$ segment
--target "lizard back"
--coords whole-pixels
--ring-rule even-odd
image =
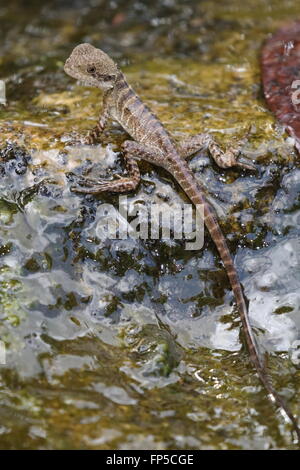
[[[116,78],[114,87],[112,92],[113,116],[131,136],[134,140],[151,148],[160,153],[169,151],[170,148],[176,149],[172,138],[159,119],[139,97],[127,82],[121,71]]]

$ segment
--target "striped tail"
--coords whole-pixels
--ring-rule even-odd
[[[248,316],[248,311],[239,278],[225,238],[221,230],[214,212],[210,206],[204,194],[203,190],[195,179],[191,171],[186,163],[176,158],[171,172],[194,205],[204,205],[204,222],[217,248],[225,268],[234,294],[241,319],[244,333],[251,360],[262,383],[276,404],[281,408],[291,421],[297,435],[298,443],[300,443],[300,430],[297,421],[281,396],[276,391],[273,387],[269,379],[263,363],[260,358],[251,327]]]

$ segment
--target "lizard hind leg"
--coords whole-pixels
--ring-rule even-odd
[[[178,150],[181,156],[186,159],[198,151],[204,148],[208,149],[212,157],[218,166],[222,168],[229,168],[234,166],[238,166],[245,169],[252,170],[256,170],[255,166],[247,160],[240,158],[242,142],[235,148],[231,147],[224,152],[210,134],[198,134],[189,138],[178,145]]]
[[[106,192],[110,192],[121,193],[131,191],[135,189],[138,185],[140,181],[140,174],[138,166],[135,160],[128,156],[124,155],[124,160],[128,175],[129,176],[119,177],[115,180],[99,180],[99,181],[92,179],[82,178],[78,180],[78,184],[71,186],[71,191],[74,192],[86,194],[94,194],[94,195]]]
[[[135,190],[140,181],[140,174],[136,159],[140,159],[163,166],[165,162],[165,158],[163,153],[160,154],[150,147],[144,145],[144,144],[133,141],[127,140],[122,145],[122,149],[124,153],[124,159],[128,175],[127,177],[120,177],[116,180],[103,181],[99,181],[83,178],[78,180],[78,184],[71,187],[71,191],[86,194],[97,194],[105,192],[113,192],[120,193]]]

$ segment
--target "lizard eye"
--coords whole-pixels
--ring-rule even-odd
[[[88,66],[87,68],[87,72],[92,74],[96,72],[96,70],[95,66]]]

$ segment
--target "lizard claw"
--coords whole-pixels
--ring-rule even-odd
[[[257,168],[255,164],[249,161],[250,160],[243,157],[242,158],[240,157],[236,162],[236,166],[240,167],[247,170],[253,171],[257,171]]]
[[[244,169],[252,171],[257,171],[257,169],[256,165],[247,158],[241,156],[242,149],[244,145],[246,145],[248,141],[248,137],[251,132],[251,128],[252,126],[250,125],[247,130],[247,132],[245,136],[242,140],[239,141],[239,145],[236,154],[236,163],[235,165]]]
[[[86,187],[78,185],[72,185],[69,190],[75,193],[90,194],[94,194],[103,193],[111,190],[111,183],[102,183],[92,184],[88,183],[87,182]]]
[[[71,191],[74,192],[86,194],[96,194],[111,191],[111,188],[112,182],[110,181],[100,183],[99,181],[97,182],[93,180],[83,179],[76,185],[72,185],[70,188]]]
[[[87,144],[86,139],[86,138],[81,136],[78,132],[74,131],[72,132],[66,136],[65,141],[66,145],[69,147],[73,147],[85,145]]]
[[[237,166],[244,169],[253,171],[257,171],[257,169],[255,165],[249,161],[250,160],[244,157],[241,157],[241,145],[237,148],[230,148],[224,153],[220,159],[220,166],[224,168],[227,168]]]
[[[77,186],[86,186],[90,187],[99,184],[99,181],[92,179],[81,177],[77,177],[76,175],[75,180],[76,184],[77,182]]]

